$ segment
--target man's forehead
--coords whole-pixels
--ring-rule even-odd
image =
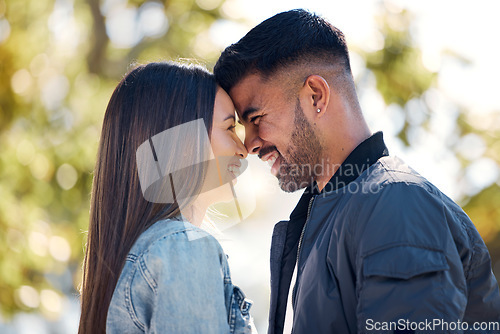
[[[262,97],[264,91],[268,89],[267,84],[269,83],[260,74],[252,73],[247,75],[243,78],[230,90],[229,94],[233,102],[238,113],[244,112],[245,109],[250,107],[254,108],[258,102],[259,98]]]

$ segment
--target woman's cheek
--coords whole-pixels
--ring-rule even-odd
[[[221,133],[219,129],[214,129],[212,132],[211,140],[211,144],[213,152],[213,153],[215,156],[219,156],[220,154],[221,146],[221,142],[223,141],[221,137]]]
[[[214,155],[219,156],[231,156],[235,154],[236,150],[236,144],[234,139],[232,136],[230,131],[224,131],[223,133],[219,132],[214,138],[214,142],[212,146],[214,151]]]

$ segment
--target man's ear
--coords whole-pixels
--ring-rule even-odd
[[[318,75],[310,75],[305,79],[304,84],[300,91],[301,104],[304,111],[305,112],[310,115],[315,115],[320,118],[326,111],[329,102],[330,96],[330,88],[326,80],[322,76]]]

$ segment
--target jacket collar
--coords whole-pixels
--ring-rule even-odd
[[[382,132],[377,132],[362,142],[351,152],[325,186],[320,193],[315,181],[311,186],[306,188],[298,203],[290,215],[290,219],[294,219],[306,216],[310,199],[312,197],[319,194],[325,195],[329,192],[334,191],[347,185],[356,179],[367,169],[382,157],[390,155],[384,141]]]

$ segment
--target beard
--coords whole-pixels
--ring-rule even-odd
[[[315,168],[320,162],[322,154],[322,146],[319,139],[310,123],[306,119],[303,111],[298,100],[295,109],[294,128],[290,140],[290,145],[287,150],[286,157],[282,155],[283,162],[281,164],[277,176],[280,188],[286,192],[293,192],[297,190],[311,186],[315,179]]]

